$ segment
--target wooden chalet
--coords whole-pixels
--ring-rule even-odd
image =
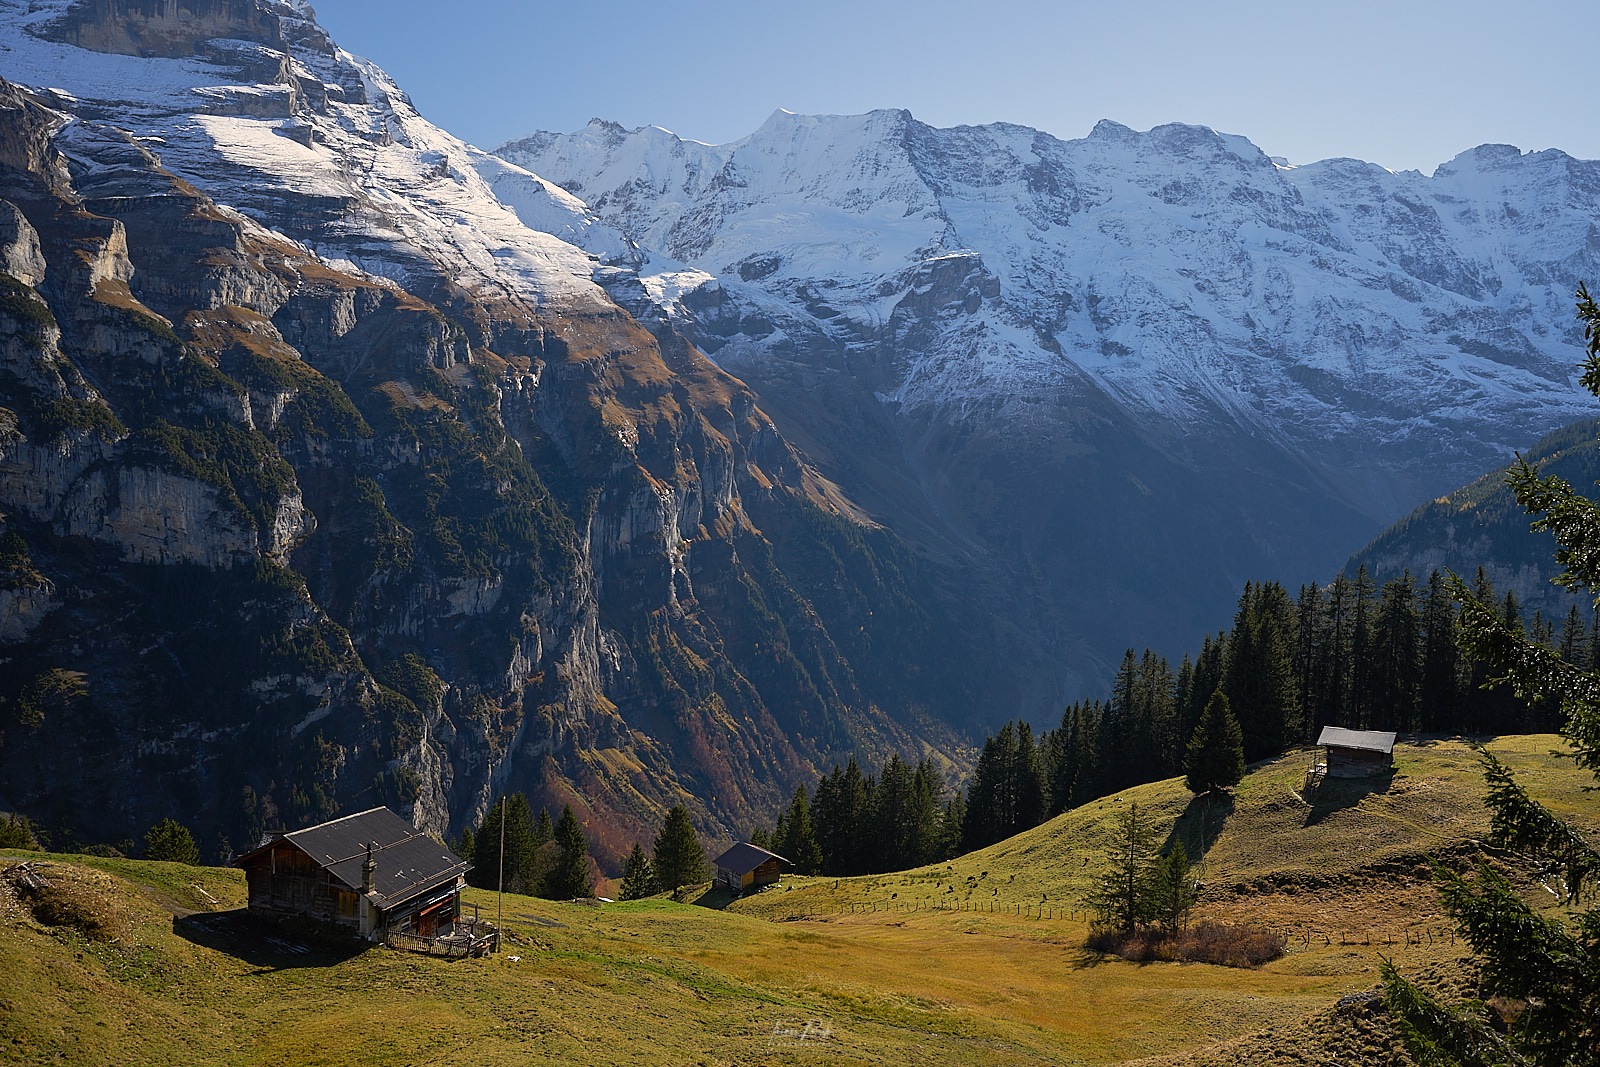
[[[792,862],[767,850],[746,842],[740,842],[716,858],[714,884],[737,892],[777,883],[780,878],[782,865]]]
[[[1392,752],[1397,736],[1394,732],[1351,730],[1332,726],[1323,728],[1316,743],[1325,750],[1320,771],[1330,777],[1349,778],[1373,776],[1389,771],[1392,761]]]
[[[384,806],[290,833],[276,833],[234,862],[246,872],[250,911],[275,916],[301,916],[349,925],[362,937],[379,942],[398,934],[433,939],[450,936],[460,914],[460,895],[469,865],[441,844]]]

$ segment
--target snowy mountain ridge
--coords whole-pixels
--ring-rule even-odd
[[[852,753],[876,762],[890,751],[964,753],[964,732],[1016,701],[1026,682],[962,668],[998,642],[988,619],[954,622],[957,599],[895,533],[868,521],[782,434],[748,387],[688,345],[673,324],[716,286],[709,274],[634,244],[568,193],[427,123],[384,71],[334,44],[305,4],[263,0],[0,0],[0,533],[26,581],[0,590],[0,708],[70,670],[84,699],[51,706],[47,731],[8,717],[0,767],[8,804],[89,840],[118,840],[171,813],[198,829],[217,856],[275,826],[386,803],[441,836],[477,822],[495,795],[519,789],[555,810],[571,802],[590,826],[593,851],[610,867],[677,802],[714,838],[768,821],[798,784]]]
[[[0,74],[59,99],[64,111],[91,124],[64,132],[57,143],[71,158],[75,137],[99,137],[99,123],[108,122],[135,135],[173,171],[232,207],[306,245],[327,260],[406,285],[416,284],[423,259],[433,260],[471,289],[531,305],[596,306],[606,300],[591,278],[596,257],[626,260],[633,252],[619,234],[594,220],[576,199],[460,141],[422,119],[404,93],[374,64],[332,44],[305,3],[254,5],[277,21],[263,24],[260,40],[205,36],[200,47],[141,55],[79,47],[75,24],[82,10],[70,0],[6,1],[0,4]],[[172,21],[190,37],[207,28],[189,17]],[[285,205],[297,202],[318,205],[320,212],[284,214]],[[249,32],[249,25],[223,25],[220,32]],[[497,198],[490,183],[505,191],[508,204]],[[93,42],[102,49],[117,47],[114,40]]]
[[[414,606],[395,616],[349,607],[324,560],[355,497],[323,478],[322,442],[290,450],[317,526],[291,552],[367,654],[423,656],[461,701],[482,696],[530,739],[522,750],[465,740],[440,763],[420,747],[429,821],[460,820],[504,784],[566,789],[534,764],[546,752],[581,776],[587,752],[617,744],[651,767],[651,805],[693,790],[719,797],[705,824],[733,827],[837,751],[946,743],[941,724],[1048,715],[1066,698],[1101,695],[1123,647],[1143,643],[1174,655],[1225,620],[1244,579],[1324,579],[1395,514],[1474,477],[1519,445],[1590,410],[1572,378],[1571,288],[1600,274],[1600,177],[1595,163],[1483,145],[1426,177],[1348,160],[1279,166],[1243,137],[1175,124],[1140,133],[1108,121],[1076,141],[1009,124],[937,130],[896,109],[855,116],[774,115],[748,138],[720,147],[597,121],[575,134],[536,134],[485,153],[427,122],[383,70],[332,43],[304,2],[0,0],[0,75],[59,116],[51,137],[92,209],[125,220],[134,250],[116,267],[134,297],[199,346],[228,315],[340,383],[385,435],[446,417],[466,436],[497,425],[539,478],[569,494],[558,539],[578,562],[559,593],[459,592],[444,542],[427,549],[430,496],[406,487],[417,448],[349,442],[338,464],[383,487],[426,563],[340,580],[407,583]],[[497,415],[480,424],[427,390],[490,381]],[[166,203],[205,201],[168,233]],[[631,785],[617,779],[605,803],[626,809]],[[681,646],[680,676],[651,656]],[[767,608],[737,599],[763,582]]]
[[[801,116],[779,111],[746,139],[717,147],[684,140],[654,126],[630,131],[597,120],[574,134],[536,133],[494,151],[570,191],[632,240],[715,275],[756,330],[709,321],[700,340],[713,357],[742,370],[762,352],[809,345],[892,358],[875,391],[911,409],[1001,408],[1012,418],[1030,418],[1028,398],[1047,392],[1100,391],[1163,437],[1195,432],[1221,418],[1334,470],[1353,505],[1380,521],[1476,473],[1539,433],[1586,413],[1586,398],[1574,387],[1571,294],[1579,279],[1600,277],[1600,163],[1488,144],[1461,154],[1430,177],[1345,159],[1280,167],[1245,138],[1176,123],[1140,133],[1106,120],[1076,141],[1009,124],[936,130],[897,110],[858,116]],[[913,347],[896,341],[936,275],[964,270],[969,294],[942,309],[939,327]]]

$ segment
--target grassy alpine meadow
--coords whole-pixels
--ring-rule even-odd
[[[242,918],[243,872],[118,859],[22,853],[52,884],[48,909],[0,887],[0,1063],[405,1065],[414,1064],[1011,1064],[1372,1062],[1399,1055],[1382,1019],[1363,1003],[1335,1006],[1340,997],[1373,988],[1380,952],[1411,973],[1451,977],[1465,949],[1450,942],[1422,868],[1427,854],[1459,858],[1487,828],[1475,760],[1466,744],[1445,740],[1397,748],[1394,778],[1305,795],[1306,752],[1255,766],[1228,805],[1206,810],[1171,780],[1095,802],[976,854],[914,872],[852,879],[786,878],[784,886],[732,903],[713,893],[588,907],[508,895],[503,904],[511,940],[499,956],[471,961],[429,958]],[[1099,868],[1118,807],[1136,802],[1192,843],[1208,890],[1199,916],[1332,935],[1291,940],[1290,953],[1257,969],[1103,959],[1085,951],[1081,897]],[[1498,738],[1488,743],[1538,797],[1592,831],[1597,805],[1553,736]],[[494,894],[470,889],[465,900],[493,914]]]

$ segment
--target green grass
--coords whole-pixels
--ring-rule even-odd
[[[92,857],[35,856],[45,873],[99,900],[98,926],[118,932],[116,941],[92,941],[70,927],[46,928],[0,888],[0,1063],[457,1064],[1110,1063],[1152,1057],[1247,1063],[1291,1062],[1297,1052],[1322,1046],[1345,1050],[1341,1063],[1383,1046],[1372,1021],[1332,1011],[1339,995],[1373,986],[1380,949],[1411,971],[1450,964],[1462,950],[1445,945],[1307,945],[1258,970],[1098,960],[1082,951],[1083,922],[986,912],[925,910],[936,895],[982,897],[1021,903],[1044,894],[1065,905],[1093,873],[1117,801],[1108,799],[949,865],[872,879],[803,879],[719,910],[657,899],[589,908],[509,895],[504,908],[512,940],[501,957],[469,961],[441,961],[285,929],[273,944],[204,937],[174,913],[228,911],[244,901],[242,872]],[[1295,757],[1255,769],[1205,857],[1216,910],[1250,908],[1264,921],[1282,921],[1309,896],[1364,917],[1385,897],[1370,873],[1481,832],[1480,784],[1464,746],[1404,749],[1391,789],[1317,815],[1291,795],[1304,764]],[[1493,747],[1559,809],[1592,825],[1596,806],[1572,767],[1545,757],[1555,738],[1498,740]],[[1126,793],[1170,822],[1188,803],[1173,782]],[[814,1019],[828,1023],[833,1037],[823,1048],[772,1041],[773,1029]],[[493,895],[472,889],[465,899],[493,914]],[[875,912],[839,913],[846,901],[879,906]],[[1419,891],[1412,907],[1432,907]]]
[[[794,889],[785,894],[764,893],[734,907],[777,919],[804,910],[857,906],[934,906],[1079,907],[1099,874],[1119,813],[1136,802],[1168,837],[1176,831],[1208,887],[1213,908],[1238,896],[1289,889],[1348,897],[1371,881],[1389,886],[1425,884],[1427,856],[1458,854],[1489,831],[1481,774],[1475,753],[1460,739],[1396,745],[1393,779],[1331,780],[1310,797],[1301,794],[1313,750],[1302,750],[1252,766],[1229,804],[1194,799],[1177,778],[1136,787],[1070,811],[1036,828],[949,862],[889,875],[851,879],[789,880]],[[1571,761],[1553,754],[1565,744],[1553,734],[1485,738],[1486,747],[1509,765],[1527,788],[1559,814],[1600,835],[1600,806]]]

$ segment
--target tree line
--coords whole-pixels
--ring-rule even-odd
[[[1363,566],[1353,578],[1341,574],[1325,586],[1309,582],[1293,597],[1279,582],[1246,583],[1231,628],[1205,638],[1196,655],[1184,655],[1176,671],[1162,655],[1128,649],[1117,672],[1109,699],[1079,701],[1066,708],[1057,728],[1036,734],[1028,722],[1012,721],[986,740],[966,793],[961,849],[983,848],[1081,804],[1135,785],[1191,772],[1188,755],[1208,703],[1220,691],[1238,726],[1244,761],[1256,761],[1312,739],[1323,725],[1410,732],[1517,733],[1550,731],[1559,725],[1559,709],[1526,703],[1505,687],[1485,689],[1490,667],[1458,646],[1459,607],[1444,576],[1436,570],[1421,587],[1409,571],[1377,587]],[[1527,620],[1513,592],[1499,594],[1481,567],[1470,585],[1474,595],[1510,631],[1525,636],[1574,666],[1600,670],[1600,615],[1586,619],[1575,604],[1559,625],[1537,613]],[[1229,729],[1220,713],[1214,733]],[[1214,753],[1209,759],[1226,763],[1230,756]]]
[[[473,866],[468,873],[469,885],[493,890],[499,886],[510,892],[566,900],[593,895],[595,881],[586,835],[569,805],[564,805],[560,817],[553,822],[544,808],[535,817],[524,793],[498,797],[476,829],[466,828],[452,849]],[[654,857],[647,856],[637,841],[626,863],[621,888],[622,899],[637,899],[705,880],[710,868],[686,807],[678,804],[670,809],[654,842]]]
[[[949,790],[943,774],[930,758],[912,765],[896,754],[889,757],[876,775],[863,772],[855,757],[820,776],[814,791],[802,783],[771,831],[759,827],[750,832],[749,841],[789,860],[797,873],[842,876],[904,870],[960,855],[966,808],[963,793]]]
[[[543,807],[535,818],[526,797],[521,792],[498,798],[475,831],[466,827],[453,850],[470,864],[468,883],[479,888],[494,889],[501,885],[506,891],[563,900],[593,895],[594,880],[587,839],[570,805],[564,805],[560,817],[554,821]]]

